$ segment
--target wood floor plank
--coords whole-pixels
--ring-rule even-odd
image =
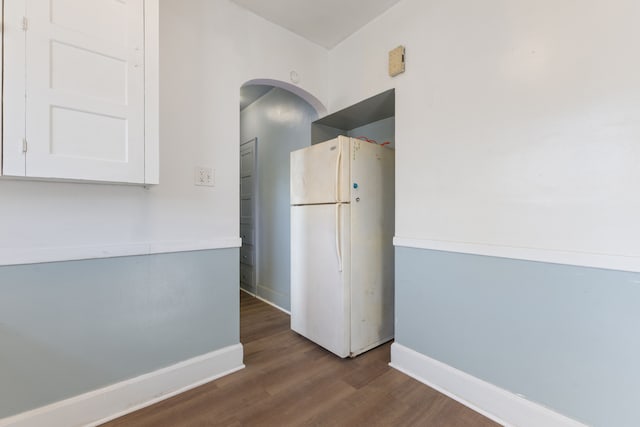
[[[498,425],[483,416],[413,379],[389,367],[390,342],[353,359],[341,359],[290,330],[289,317],[284,313],[241,291],[240,306],[241,313],[240,337],[244,347],[245,369],[105,424],[106,427],[231,426],[408,426],[481,427]]]

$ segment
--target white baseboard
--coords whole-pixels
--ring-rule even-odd
[[[291,312],[286,310],[272,302],[267,300],[262,297],[258,296],[258,295],[246,290],[242,288],[240,288],[240,290],[253,297],[277,309],[281,311],[290,316]]]
[[[257,297],[256,294],[253,293],[241,287],[240,286],[240,291],[241,291],[252,297],[256,298]]]
[[[290,316],[291,314],[291,312],[279,306],[274,303],[263,298],[257,295],[255,295],[256,298],[269,305]]]
[[[498,387],[394,342],[391,348],[391,361],[390,366],[429,386],[502,425],[524,427],[586,427],[581,423],[569,418],[539,404],[530,401],[516,394],[507,391]]]
[[[95,426],[158,402],[244,368],[243,361],[243,349],[241,344],[236,344],[150,373],[49,405],[7,418],[0,419],[0,427],[25,427],[46,426],[50,427]]]

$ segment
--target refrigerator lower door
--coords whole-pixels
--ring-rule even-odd
[[[350,356],[350,246],[349,242],[350,226],[350,206],[343,204],[328,204],[324,205],[292,206],[291,211],[291,329],[341,357]]]

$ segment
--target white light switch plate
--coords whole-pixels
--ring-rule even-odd
[[[212,187],[215,186],[215,170],[209,167],[195,167],[194,180],[194,184],[197,186],[208,186]]]

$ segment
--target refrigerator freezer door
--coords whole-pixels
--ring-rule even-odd
[[[342,202],[349,202],[350,192],[350,138],[342,137],[338,138],[303,149],[291,152],[291,205],[320,204]]]
[[[350,282],[350,243],[350,206],[342,204],[327,204],[323,205],[291,206],[291,328],[295,331],[341,357],[350,356]]]

